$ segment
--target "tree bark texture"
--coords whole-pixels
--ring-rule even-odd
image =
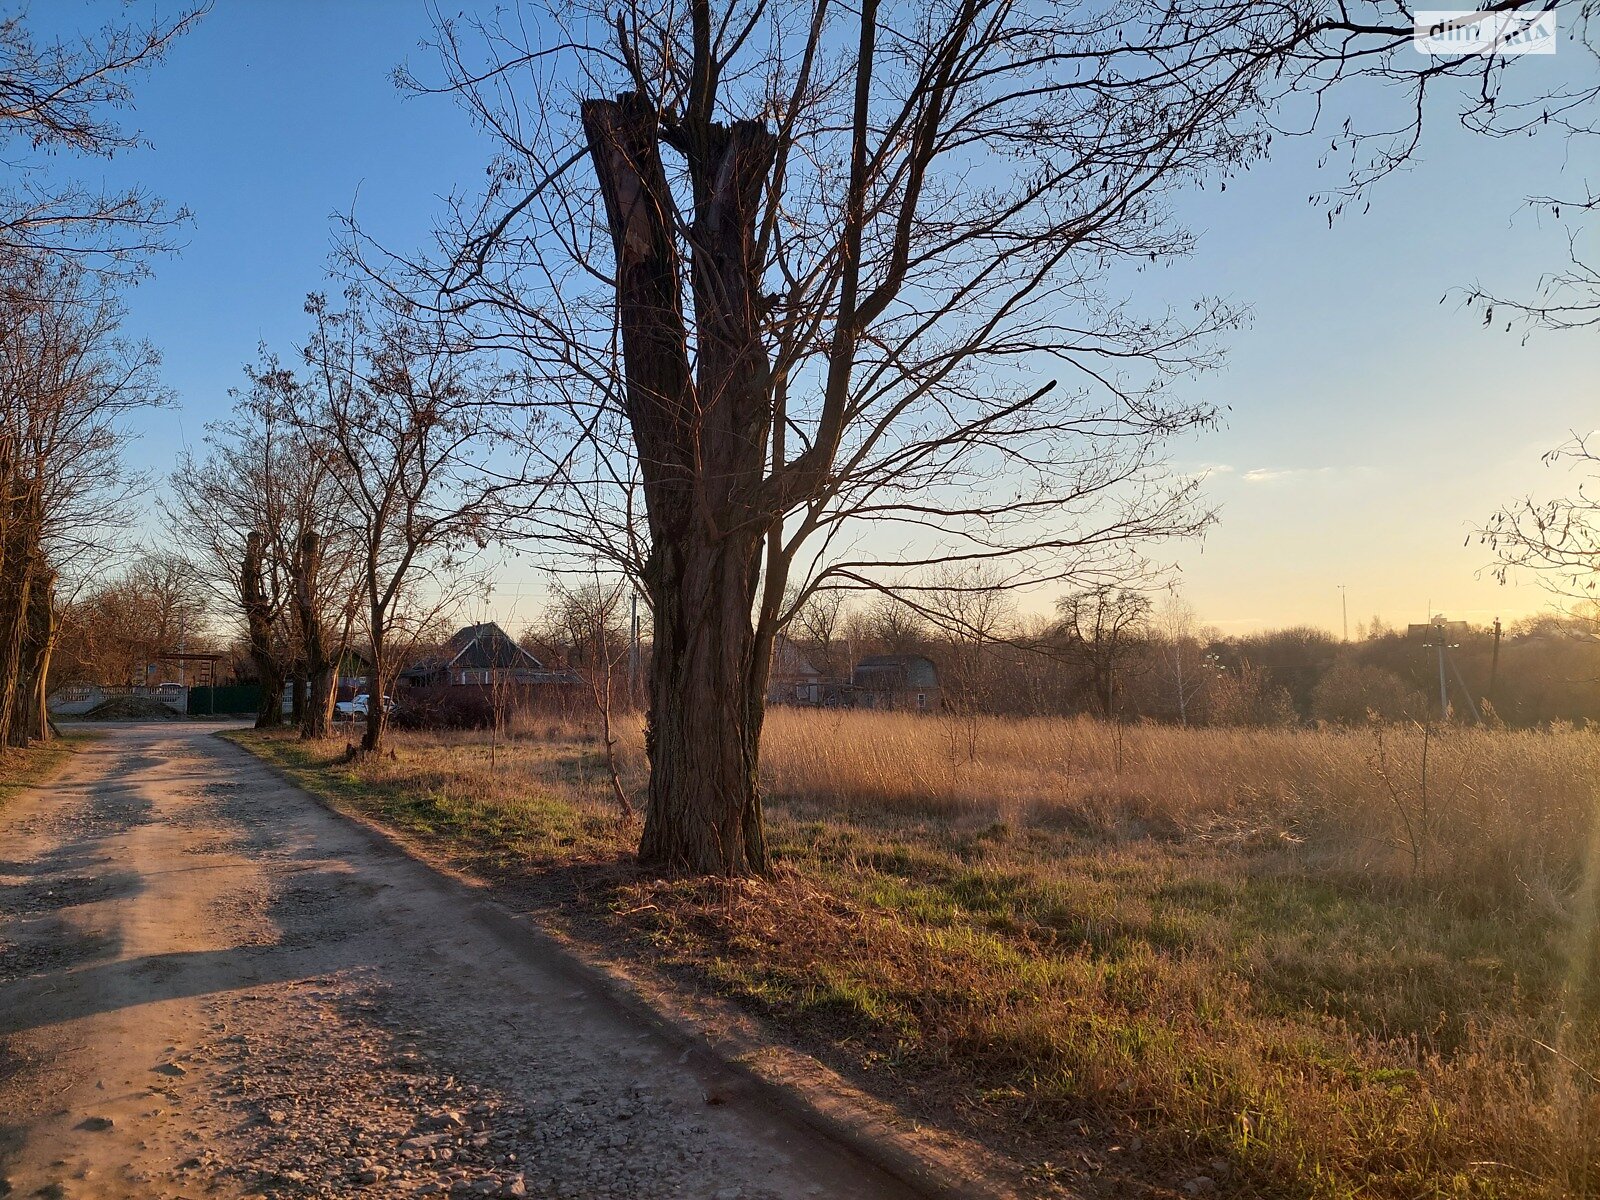
[[[361,745],[362,755],[374,754],[381,750],[388,719],[383,701],[383,689],[387,674],[387,659],[388,651],[384,635],[383,611],[378,601],[372,600],[370,620],[372,659],[367,681],[368,708]]]
[[[764,536],[780,517],[762,497],[771,419],[770,365],[761,334],[762,300],[754,247],[755,218],[776,140],[760,122],[697,122],[683,145],[695,191],[690,264],[696,351],[692,368],[675,212],[659,149],[660,116],[639,96],[628,92],[613,100],[585,101],[581,114],[615,244],[617,301],[626,376],[625,402],[639,460],[652,545],[644,573],[655,619],[648,743],[651,773],[640,857],[642,864],[672,873],[757,874],[768,868],[757,780],[762,707],[770,658],[752,620]]]
[[[328,737],[331,732],[333,704],[333,663],[323,621],[318,610],[316,584],[320,572],[322,544],[320,536],[314,531],[307,531],[301,536],[295,568],[295,599],[297,619],[303,648],[307,691],[300,720],[301,740],[315,740]]]
[[[32,518],[32,492],[25,488],[21,494],[0,497],[9,511],[5,522],[4,573],[0,578],[0,745],[26,746],[27,738],[22,719],[29,679],[25,672],[24,652],[28,619],[36,577],[39,571],[38,548],[34,538],[36,524]]]
[[[48,714],[48,677],[57,631],[55,617],[55,592],[57,573],[46,567],[39,574],[30,591],[20,678],[22,691],[18,702],[17,723],[20,733],[18,744],[49,741],[52,731]]]
[[[255,725],[258,729],[276,727],[282,725],[282,705],[286,671],[273,644],[273,615],[264,584],[265,558],[265,539],[258,530],[248,533],[242,565],[240,594],[246,620],[250,655],[257,671],[261,689],[260,705]]]

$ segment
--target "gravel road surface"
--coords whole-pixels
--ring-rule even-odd
[[[0,816],[0,1196],[152,1198],[440,1195],[751,1200],[799,1197],[903,1197],[902,1191],[820,1138],[699,1074],[677,1047],[541,956],[537,941],[492,928],[427,868],[383,851],[208,727],[176,723],[107,726],[51,786],[13,801]]]

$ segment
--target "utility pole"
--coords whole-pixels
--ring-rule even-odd
[[[1439,682],[1440,720],[1448,721],[1450,714],[1448,672],[1453,672],[1460,687],[1465,704],[1475,723],[1481,723],[1482,718],[1458,666],[1450,655],[1449,651],[1458,647],[1452,639],[1467,632],[1466,622],[1450,622],[1441,614],[1436,614],[1428,624],[1414,624],[1409,627],[1408,635],[1421,641],[1423,647],[1435,649]]]
[[[1342,639],[1345,643],[1349,641],[1348,624],[1347,589],[1347,585],[1341,584],[1337,587],[1341,593]]]
[[[1491,666],[1487,697],[1491,706],[1495,703],[1498,668],[1502,635],[1502,624],[1498,615],[1494,621],[1492,629],[1493,636]]]
[[[1448,692],[1446,670],[1446,655],[1444,630],[1442,624],[1437,624],[1436,644],[1440,693],[1440,721],[1448,721],[1449,715]]]

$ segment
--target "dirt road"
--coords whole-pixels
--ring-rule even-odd
[[[492,1196],[761,1198],[901,1196],[866,1167],[737,1093],[724,1102],[717,1079],[698,1076],[681,1051],[557,969],[532,940],[489,927],[427,869],[379,848],[206,727],[176,723],[111,727],[51,786],[0,812],[0,1197],[394,1196],[456,1194]]]

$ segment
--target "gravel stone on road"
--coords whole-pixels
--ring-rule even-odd
[[[539,956],[538,943],[487,927],[428,867],[376,849],[367,837],[204,726],[175,723],[107,725],[50,786],[16,798],[0,816],[0,1196],[86,1198],[439,1196],[758,1200],[909,1195],[854,1157],[751,1099],[719,1104],[719,1084],[698,1075],[679,1048]]]

